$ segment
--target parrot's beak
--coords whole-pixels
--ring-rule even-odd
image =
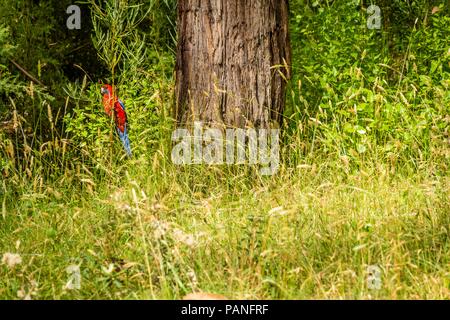
[[[104,95],[108,93],[107,89],[106,89],[102,87],[101,90],[101,94]]]

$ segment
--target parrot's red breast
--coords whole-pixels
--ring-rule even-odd
[[[108,116],[112,116],[111,111],[112,110],[114,105],[117,100],[117,98],[114,93],[111,85],[107,84],[102,87],[101,91],[103,98],[103,104],[105,112]]]

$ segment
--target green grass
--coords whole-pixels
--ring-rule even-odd
[[[191,292],[211,292],[235,299],[396,299],[449,298],[450,255],[449,234],[448,177],[430,174],[425,168],[412,174],[394,173],[389,166],[368,164],[354,173],[346,171],[341,163],[318,158],[296,167],[283,166],[276,177],[260,178],[250,168],[229,167],[173,167],[161,151],[148,159],[144,157],[128,162],[114,175],[88,178],[88,170],[69,177],[67,173],[48,183],[41,183],[37,177],[29,183],[17,182],[20,191],[3,193],[0,202],[4,204],[0,228],[0,254],[7,252],[20,254],[23,262],[10,269],[6,264],[0,265],[0,298],[16,299],[20,290],[33,293],[32,299],[169,299],[180,298]],[[64,290],[69,277],[65,270],[72,264],[80,265],[82,280],[80,290]],[[367,284],[367,268],[374,265],[382,269],[382,286],[380,290],[371,290]]]

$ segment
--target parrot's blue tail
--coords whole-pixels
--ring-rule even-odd
[[[123,133],[119,130],[117,130],[119,136],[123,146],[128,156],[129,157],[133,156],[132,155],[131,147],[127,129],[125,126],[125,129]]]

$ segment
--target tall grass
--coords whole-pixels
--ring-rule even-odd
[[[5,252],[19,253],[23,263],[11,269],[3,265],[0,269],[1,297],[17,299],[17,292],[30,291],[33,298],[114,298],[165,299],[180,298],[189,292],[202,291],[217,293],[236,299],[303,298],[385,298],[392,299],[415,298],[448,298],[449,252],[448,177],[432,177],[424,170],[412,176],[391,173],[388,165],[371,164],[354,173],[346,173],[341,164],[326,159],[305,161],[311,163],[292,167],[283,166],[278,176],[269,179],[260,177],[244,168],[179,168],[172,165],[163,147],[150,158],[143,157],[113,168],[116,172],[94,175],[84,166],[65,172],[50,182],[44,182],[34,173],[27,183],[3,182],[0,248]],[[80,265],[82,276],[82,288],[74,291],[63,289],[69,278],[64,269],[72,264]],[[367,284],[369,266],[378,266],[382,271],[382,290],[370,290]]]

